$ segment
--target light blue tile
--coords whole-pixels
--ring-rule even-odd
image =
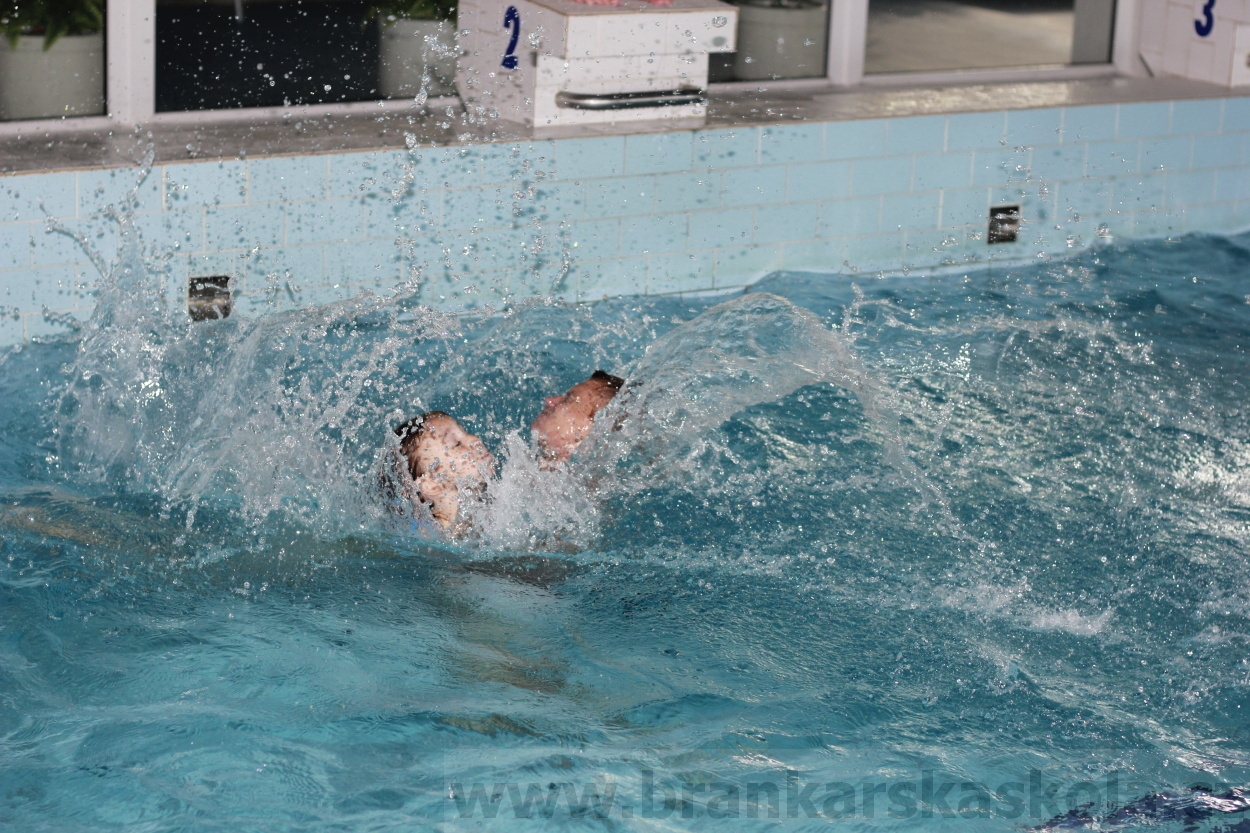
[[[85,281],[85,273],[83,269],[67,265],[25,269],[9,270],[0,273],[0,308],[25,312],[38,312],[46,308],[52,310],[69,310],[77,307],[82,285]]]
[[[133,190],[137,203],[137,210],[143,212],[161,211],[162,205],[162,179],[164,168],[156,165],[141,180],[139,169],[131,167],[118,169],[83,171],[77,172],[77,215],[83,217],[100,212],[110,206],[121,209]]]
[[[1250,97],[1240,96],[1236,97],[1230,97],[1222,99],[1223,105],[1223,115],[1221,127],[1222,131],[1229,133],[1250,131]]]
[[[586,185],[580,181],[567,181],[545,180],[525,185],[524,189],[518,189],[524,195],[524,201],[528,202],[540,214],[554,215],[561,219],[567,219],[580,216],[584,209]]]
[[[819,217],[819,205],[814,203],[797,203],[785,205],[764,207],[757,210],[755,217],[754,242],[758,244],[767,244],[812,239],[816,237]]]
[[[1031,153],[1030,162],[1032,172],[1035,177],[1044,180],[1069,180],[1084,177],[1087,150],[1088,146],[1084,143],[1070,143],[1070,144],[1035,147]]]
[[[627,216],[650,213],[652,209],[655,190],[655,177],[645,176],[637,176],[587,181],[586,186],[586,198],[584,216],[591,218],[601,218],[613,216]]]
[[[552,167],[555,178],[567,181],[618,176],[625,174],[625,139],[621,136],[611,136],[557,140],[554,144],[554,163]]]
[[[1082,217],[1099,216],[1108,209],[1112,188],[1109,180],[1098,178],[1090,178],[1057,184],[1057,204],[1060,211],[1066,216],[1077,215]]]
[[[1140,143],[1138,164],[1140,172],[1161,171],[1182,171],[1190,169],[1193,140],[1191,136],[1177,136],[1173,137],[1144,139]]]
[[[389,197],[395,192],[440,190],[444,185],[437,164],[431,157],[441,159],[443,149],[422,151],[411,156],[399,151],[385,151],[364,153],[330,154],[327,158],[327,196],[332,197],[365,196],[375,195]],[[413,181],[405,183],[409,172]]]
[[[647,257],[628,257],[601,261],[577,262],[574,267],[577,279],[578,298],[585,300],[597,300],[603,298],[646,293]]]
[[[234,279],[243,274],[246,268],[247,256],[239,253],[212,252],[190,254],[183,261],[181,280],[175,291],[183,294],[186,290],[185,278],[195,276],[225,275],[232,278],[232,284],[237,283]]]
[[[1171,134],[1208,134],[1220,132],[1223,109],[1223,99],[1208,99],[1203,100],[1176,101],[1172,103],[1170,130]]]
[[[1223,233],[1240,230],[1237,223],[1237,213],[1234,205],[1226,203],[1216,203],[1204,205],[1192,206],[1184,210],[1184,226],[1186,231],[1213,233]]]
[[[1139,141],[1122,141],[1124,142],[1092,143],[1087,147],[1086,172],[1088,176],[1111,176],[1135,173],[1139,170],[1138,161],[1140,152]]]
[[[789,270],[833,271],[840,269],[843,263],[847,243],[842,239],[786,243],[781,246],[781,268]]]
[[[989,190],[985,188],[949,189],[942,193],[940,227],[944,229],[960,228],[965,226],[985,224],[988,220],[989,198]]]
[[[1006,125],[1006,114],[1002,112],[983,112],[955,114],[948,116],[947,139],[946,151],[999,149],[1003,147]]]
[[[722,169],[757,165],[759,156],[760,128],[755,127],[743,127],[730,129],[697,131],[694,135],[694,164],[696,168]]]
[[[711,251],[695,251],[676,254],[653,255],[648,258],[647,294],[705,291],[714,288],[714,263],[715,253]]]
[[[1142,138],[1168,135],[1170,127],[1170,102],[1149,102],[1151,103],[1118,104],[1117,129],[1117,138]]]
[[[974,152],[972,172],[972,184],[979,186],[994,186],[1027,181],[1031,171],[1031,152],[1026,149],[999,149]]]
[[[248,203],[320,199],[325,197],[327,192],[328,156],[306,156],[302,157],[252,159],[247,162]]]
[[[787,197],[790,202],[805,202],[838,199],[846,196],[849,190],[852,164],[859,170],[859,166],[869,164],[865,161],[826,161],[803,164],[793,164],[789,166],[788,175]]]
[[[512,183],[533,179],[536,171],[547,171],[552,167],[553,145],[545,140],[519,143],[509,143],[463,146],[455,148],[453,153],[447,155],[437,175],[456,186],[479,186]]]
[[[1123,231],[1118,230],[1118,235],[1143,237],[1181,234],[1185,229],[1185,210],[1170,210],[1161,208],[1122,215],[1118,222],[1123,225]]]
[[[767,166],[765,167],[733,168],[725,170],[721,175],[720,204],[725,207],[740,207],[777,204],[786,202],[787,170],[785,166]]]
[[[570,256],[577,260],[597,260],[615,257],[621,253],[621,224],[626,223],[637,223],[644,226],[649,218],[629,218],[623,221],[613,218],[601,220],[582,220],[573,224],[564,232],[564,240]],[[632,255],[641,253],[626,248],[626,253]],[[684,227],[681,234],[684,240]]]
[[[754,222],[754,209],[728,209],[703,212],[693,212],[689,214],[689,249],[698,250],[747,245],[751,242]]]
[[[1041,108],[1039,109],[1009,110],[1007,114],[1005,140],[1008,146],[1027,146],[1032,147],[1058,144],[1061,140],[1064,111],[1058,108]]]
[[[853,235],[864,235],[875,234],[880,230],[882,197],[877,196],[873,197],[826,202],[821,206],[818,229],[820,237],[830,239]]]
[[[401,280],[403,261],[401,249],[392,242],[388,245],[372,241],[353,241],[326,246],[323,255],[323,281],[327,283],[357,283],[367,280],[377,280],[391,287]]]
[[[1180,208],[1214,201],[1214,171],[1194,171],[1167,174],[1166,194],[1167,208]]]
[[[652,180],[653,196],[651,211],[661,213],[710,209],[720,206],[720,177],[714,172],[702,171],[700,172],[685,172],[655,175]]]
[[[53,313],[51,317],[42,313],[33,313],[23,316],[27,338],[33,340],[45,338],[58,338],[75,331],[70,322],[75,318],[72,314],[66,317],[57,313],[68,313],[70,310],[57,310],[49,309],[48,312]]]
[[[0,221],[42,220],[49,216],[68,219],[76,214],[76,196],[77,178],[74,173],[26,174],[0,179]]]
[[[0,223],[0,269],[10,269],[28,267],[32,264],[32,227],[30,223],[24,222],[17,223]]]
[[[916,156],[914,162],[912,188],[917,191],[968,187],[971,180],[972,153],[964,151],[937,155]]]
[[[0,346],[6,347],[15,346],[28,341],[24,330],[22,316],[8,311],[0,313]]]
[[[823,157],[827,159],[855,159],[876,156],[885,145],[889,123],[889,119],[872,119],[868,120],[839,121],[826,124]]]
[[[329,243],[360,239],[363,235],[363,210],[360,200],[349,198],[288,203],[284,206],[285,223],[285,244],[290,245],[317,243]]]
[[[932,191],[898,195],[887,195],[882,198],[881,221],[882,232],[893,230],[937,229],[939,223],[941,196],[940,192]]]
[[[430,234],[441,227],[441,195],[432,197],[433,202],[425,198],[396,204],[387,199],[375,198],[359,200],[363,214],[364,236],[368,238],[389,238],[395,235],[417,236]]]
[[[469,188],[459,188],[442,192],[442,226],[447,229],[490,228],[502,227],[512,222],[511,192],[500,185]]]
[[[760,130],[759,161],[761,165],[796,163],[819,160],[822,155],[824,143],[824,125],[807,123],[770,126]]]
[[[899,157],[897,158],[879,158],[855,160],[852,164],[851,185],[850,196],[862,196],[891,193],[903,193],[910,190],[912,167],[911,157]]]
[[[620,253],[628,255],[650,254],[681,251],[685,248],[687,239],[687,214],[674,214],[624,218],[620,221]],[[602,257],[613,256],[617,253],[613,252]]]
[[[750,247],[724,248],[716,250],[714,265],[714,286],[719,289],[746,285],[757,281],[766,275],[781,268],[781,245],[758,245]]]
[[[945,149],[947,118],[943,115],[900,118],[889,120],[884,155],[935,154],[940,153]]]
[[[1243,163],[1245,135],[1237,133],[1195,137],[1194,142],[1191,166],[1195,168],[1229,168],[1240,167]]]
[[[1215,200],[1221,202],[1237,202],[1250,198],[1250,167],[1239,167],[1234,169],[1220,171],[1216,178],[1215,191]]]
[[[91,261],[78,240],[61,232],[45,228],[41,223],[32,228],[31,262],[36,266],[58,264],[87,264]],[[73,229],[87,244],[95,249],[106,262],[112,262],[116,251],[116,237],[112,230],[98,226],[93,232],[83,228],[83,223],[74,225]]]
[[[1111,178],[1108,182],[1110,197],[1109,205],[1115,210],[1122,212],[1139,212],[1164,207],[1165,203],[1165,192],[1168,176],[1160,171],[1136,176]]]
[[[1116,121],[1117,113],[1114,105],[1096,105],[1066,108],[1064,112],[1062,142],[1066,144],[1105,141],[1110,141],[1116,139]]]
[[[322,285],[324,276],[324,247],[320,245],[282,247],[278,246],[265,246],[244,261],[241,290],[254,297],[263,294],[275,295],[282,299],[304,286]]]
[[[166,249],[186,253],[197,252],[203,249],[204,237],[203,229],[205,209],[196,207],[184,210],[179,210],[157,213],[143,213],[135,216],[135,225],[145,241]]]
[[[904,236],[903,255],[903,265],[908,268],[930,268],[959,262],[964,246],[961,237],[948,231],[934,229],[907,231]]]
[[[205,211],[204,246],[205,250],[238,249],[281,246],[284,239],[284,216],[281,204],[211,208]]]
[[[666,133],[652,134],[632,134],[625,138],[626,173],[631,175],[691,170],[693,155],[693,143],[692,134],[687,131],[675,131]]]
[[[521,279],[531,271],[525,266],[532,258],[533,253],[544,249],[548,241],[541,230],[522,227],[488,229],[480,232],[459,237],[450,254],[452,268],[473,275],[486,271],[513,270],[517,279]],[[509,290],[516,290],[510,281]]]
[[[246,164],[240,161],[213,162],[170,165],[165,167],[165,206],[167,210],[197,206],[219,206],[238,205],[246,202]]]

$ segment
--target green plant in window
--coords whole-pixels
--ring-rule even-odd
[[[61,36],[97,33],[104,28],[104,0],[0,0],[0,31],[15,48],[21,35],[43,35],[43,50],[48,50]]]
[[[455,20],[458,7],[458,0],[378,0],[368,7],[365,15],[364,22],[377,18],[383,26],[398,19],[425,20]]]

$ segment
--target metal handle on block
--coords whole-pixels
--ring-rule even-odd
[[[696,89],[677,89],[673,90],[611,93],[577,93],[565,91],[557,92],[555,101],[558,107],[594,111],[612,110],[667,106],[706,104],[707,98],[704,91]]]

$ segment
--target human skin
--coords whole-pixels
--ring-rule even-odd
[[[420,438],[409,451],[408,457],[411,470],[422,472],[414,481],[419,501],[428,505],[435,520],[446,529],[452,528],[458,518],[460,505],[459,494],[461,489],[479,490],[484,488],[494,469],[494,459],[479,437],[464,430],[455,419],[448,417],[435,417],[425,421]]]
[[[532,435],[546,462],[555,465],[564,464],[589,433],[593,425],[595,414],[613,398],[615,391],[612,386],[598,379],[590,378],[575,385],[562,395],[547,397],[544,401],[544,408],[531,424]]]

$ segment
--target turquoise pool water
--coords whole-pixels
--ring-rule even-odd
[[[1250,776],[1250,428],[1247,408],[1250,241],[1197,236],[1099,249],[1059,262],[930,277],[776,274],[742,297],[628,299],[574,307],[542,303],[460,321],[420,310],[403,296],[189,327],[135,301],[150,280],[133,257],[112,273],[96,318],[74,339],[11,351],[0,365],[0,825],[10,830],[80,830],[765,829],[973,827],[1244,829]],[[505,462],[474,539],[447,544],[404,536],[377,506],[375,469],[390,425],[426,406],[457,413]],[[569,473],[548,475],[526,462],[521,431],[541,402],[598,366],[640,382],[616,404],[621,430],[596,436]]]

